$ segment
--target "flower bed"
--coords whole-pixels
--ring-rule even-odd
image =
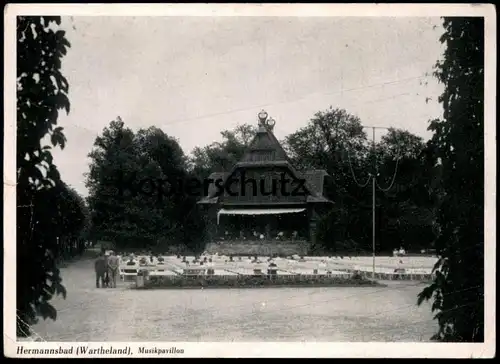
[[[297,286],[305,287],[332,286],[380,286],[380,284],[360,277],[356,278],[350,278],[322,275],[236,275],[232,276],[149,276],[145,281],[143,286],[138,288],[146,289],[161,288],[258,288],[262,287]]]
[[[426,282],[434,280],[434,273],[427,274],[421,273],[379,273],[375,272],[375,279],[380,280],[388,280],[421,281]],[[369,280],[372,276],[372,272],[356,270],[354,269],[343,269],[343,271],[350,273],[356,273],[360,274],[364,278]]]

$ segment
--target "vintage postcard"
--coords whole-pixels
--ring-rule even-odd
[[[4,158],[4,344],[6,356],[15,358],[224,357],[482,358],[495,356],[495,341],[496,25],[494,5],[453,4],[111,4],[9,4],[5,7]]]

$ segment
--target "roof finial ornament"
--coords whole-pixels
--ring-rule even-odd
[[[272,131],[273,130],[276,123],[275,119],[271,117],[267,120],[267,124],[266,122],[268,128]]]
[[[259,122],[259,126],[265,126],[268,117],[268,113],[264,110],[262,110],[258,115]]]

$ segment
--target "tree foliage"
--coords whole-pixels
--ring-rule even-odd
[[[425,146],[422,139],[404,130],[392,129],[374,146],[364,131],[360,119],[344,110],[331,107],[327,111],[317,112],[306,126],[286,138],[286,146],[293,163],[303,169],[325,169],[330,175],[326,184],[325,193],[335,204],[329,212],[323,216],[318,225],[317,238],[327,250],[334,252],[359,252],[372,250],[372,192],[370,180],[371,175],[377,174],[376,205],[376,251],[381,252],[388,252],[403,245],[410,250],[429,248],[434,238],[435,210],[430,194],[427,171],[428,163],[424,155]]]
[[[193,250],[202,249],[203,231],[202,221],[196,208],[196,197],[185,194],[179,189],[179,185],[185,185],[191,176],[187,169],[187,159],[176,140],[155,127],[140,130],[136,133],[126,127],[123,121],[119,118],[111,122],[95,140],[94,148],[89,155],[92,161],[86,183],[89,190],[89,202],[92,218],[92,238],[114,242],[116,249],[150,249],[167,251],[170,246],[183,245]]]
[[[409,251],[417,251],[430,248],[435,236],[436,204],[438,200],[434,190],[430,188],[434,173],[429,173],[428,166],[429,161],[425,158],[426,146],[421,138],[403,130],[389,129],[377,145],[376,152],[379,167],[377,171],[376,190],[381,206],[379,210],[380,240],[398,242]]]
[[[57,220],[56,233],[58,237],[58,252],[57,257],[61,260],[67,260],[83,253],[86,246],[85,244],[88,238],[88,232],[90,228],[90,215],[88,207],[83,197],[78,194],[75,190],[64,183],[65,182],[59,182],[52,191],[56,202],[54,207],[57,212]]]
[[[435,237],[435,219],[438,196],[439,177],[429,156],[430,150],[421,138],[403,130],[391,129],[374,148],[363,129],[360,119],[344,110],[331,107],[315,114],[306,126],[287,136],[283,144],[293,165],[301,170],[314,169],[325,169],[329,174],[325,184],[325,194],[336,203],[319,221],[316,237],[323,249],[333,252],[353,252],[372,251],[372,201],[371,184],[365,185],[376,165],[378,174],[377,203],[377,252],[388,252],[403,245],[411,251],[430,248]],[[226,171],[239,161],[255,132],[256,128],[245,124],[234,129],[221,132],[222,141],[213,143],[203,148],[196,148],[190,162],[191,169],[202,179],[214,171]]]
[[[438,213],[439,235],[436,241],[436,249],[440,258],[435,267],[436,275],[434,282],[420,293],[418,303],[434,298],[432,309],[437,312],[436,317],[439,323],[439,330],[433,338],[442,341],[465,342],[480,342],[484,340],[484,163],[484,19],[479,17],[471,18],[444,18],[444,33],[440,39],[446,46],[443,59],[437,63],[435,75],[445,88],[440,100],[444,109],[444,119],[432,121],[429,128],[434,134],[430,144],[437,163],[440,164],[443,193]]]
[[[66,295],[57,263],[67,243],[72,244],[72,239],[76,239],[86,222],[83,200],[62,182],[58,171],[53,162],[51,151],[52,146],[64,148],[66,141],[61,127],[56,126],[59,110],[69,112],[68,83],[60,71],[62,58],[70,45],[65,36],[65,32],[59,29],[60,17],[19,16],[17,20],[17,220],[17,250],[16,255],[17,269],[16,273],[17,331],[18,336],[30,336],[30,326],[37,321],[37,317],[56,319],[57,313],[55,309],[49,302],[54,295],[59,294]],[[44,145],[44,140],[48,136],[53,146]]]
[[[335,202],[331,212],[324,216],[318,225],[317,238],[328,251],[346,250],[346,242],[358,241],[362,244],[369,241],[371,223],[363,224],[364,221],[371,221],[369,205],[364,206],[362,201],[368,200],[367,190],[358,187],[352,176],[351,169],[358,179],[366,180],[370,160],[366,134],[363,130],[360,119],[343,109],[336,109],[332,107],[326,110],[318,112],[314,115],[306,126],[289,135],[285,139],[285,147],[294,165],[301,170],[312,169],[325,169],[329,175],[325,188],[325,193],[328,198]]]
[[[242,158],[246,148],[252,140],[256,133],[257,129],[254,125],[243,124],[238,126],[233,130],[225,130],[221,132],[222,142],[216,142],[204,147],[196,147],[193,151],[192,156],[189,161],[189,166],[192,173],[200,178],[206,178],[213,172],[227,171]]]

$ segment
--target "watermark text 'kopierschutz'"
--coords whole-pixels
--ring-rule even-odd
[[[146,178],[138,179],[134,173],[127,178],[121,176],[118,186],[118,193],[121,198],[126,194],[134,196],[141,195],[151,197],[155,196],[160,200],[165,197],[170,197],[177,194],[198,197],[208,196],[215,186],[215,191],[212,196],[217,197],[225,194],[232,197],[241,196],[307,196],[307,191],[305,185],[305,179],[291,178],[284,173],[281,174],[279,178],[265,178],[261,179],[247,178],[243,172],[240,177],[232,177],[225,180],[220,178],[214,179],[207,178],[202,180],[195,178],[180,179],[158,178]]]

